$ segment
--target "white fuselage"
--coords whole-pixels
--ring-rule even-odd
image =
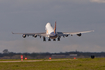
[[[47,23],[45,27],[46,33],[49,38],[53,39],[57,38],[57,34],[53,32],[55,31],[54,30],[50,23]]]

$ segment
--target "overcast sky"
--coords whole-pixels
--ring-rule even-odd
[[[1,53],[4,49],[8,49],[11,52],[30,52],[28,53],[37,52],[53,52],[51,53],[59,52],[63,52],[76,51],[74,50],[85,52],[100,52],[104,51],[105,53],[105,0],[0,0],[0,51]],[[28,37],[24,39],[23,40],[22,35],[13,35],[11,32],[29,33],[33,32],[37,33],[38,32],[45,32],[45,26],[47,22],[50,22],[54,27],[54,22],[57,21],[57,31],[68,32],[74,32],[90,30],[95,30],[95,32],[84,34],[80,37],[76,36],[70,36],[67,38],[61,38],[61,40],[62,41],[58,42],[59,41],[53,42],[54,41],[48,42],[49,41],[43,42],[43,40],[38,37],[39,38]]]

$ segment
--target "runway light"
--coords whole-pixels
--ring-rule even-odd
[[[48,58],[51,59],[51,57]]]
[[[73,58],[76,59],[76,57]]]
[[[27,60],[27,58],[24,59]]]

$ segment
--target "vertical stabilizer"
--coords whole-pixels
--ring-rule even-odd
[[[56,33],[56,20],[55,22],[54,33]]]

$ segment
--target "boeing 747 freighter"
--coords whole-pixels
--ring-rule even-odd
[[[70,36],[68,35],[74,36],[72,35],[76,35],[80,37],[82,34],[83,33],[87,33],[95,31],[93,30],[88,31],[76,32],[71,32],[73,33],[69,32],[56,32],[56,23],[55,21],[55,25],[54,30],[50,23],[47,23],[45,27],[46,32],[40,33],[13,33],[12,31],[12,34],[22,34],[22,37],[25,38],[27,37],[25,36],[31,36],[36,38],[38,35],[40,38],[43,37],[43,41],[46,41],[46,37],[48,37],[48,41],[51,41],[52,38],[54,42],[55,40],[56,42],[56,37],[59,42],[61,37],[61,36],[66,37]]]

